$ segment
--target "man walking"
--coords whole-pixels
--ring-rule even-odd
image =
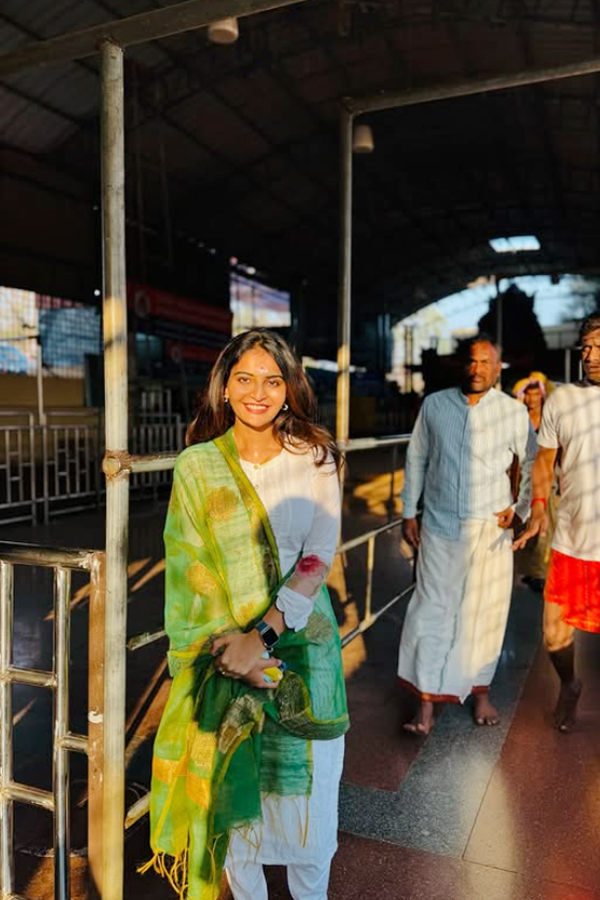
[[[573,728],[582,685],[575,674],[574,629],[600,633],[600,314],[594,314],[581,323],[580,338],[584,379],[580,382],[559,386],[545,403],[538,439],[539,450],[532,472],[532,512],[530,526],[514,544],[515,550],[524,547],[528,540],[538,534],[543,538],[548,530],[547,506],[557,457],[560,451],[560,500],[544,594],[544,641],[551,661],[560,679],[560,691],[555,713],[555,724],[560,731],[567,732]]]
[[[419,549],[415,591],[409,605],[400,644],[398,671],[400,681],[419,696],[422,703],[414,720],[403,727],[414,733],[428,735],[433,723],[434,703],[446,701],[463,702],[471,694],[475,694],[475,721],[480,725],[495,725],[499,720],[497,711],[491,703],[488,693],[502,647],[512,592],[513,561],[511,529],[515,515],[524,520],[530,504],[530,471],[535,453],[535,439],[524,405],[494,389],[502,368],[499,350],[488,338],[480,336],[469,343],[463,387],[440,391],[426,398],[417,419],[408,450],[403,494],[403,535],[412,546]],[[515,456],[523,470],[517,504],[513,504],[509,474]],[[416,516],[421,495],[423,499],[423,519],[421,532]]]

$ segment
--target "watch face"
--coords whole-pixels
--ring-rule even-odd
[[[279,637],[274,628],[266,623],[260,622],[256,627],[265,646],[269,649],[277,644]]]

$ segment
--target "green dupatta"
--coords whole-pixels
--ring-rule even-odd
[[[284,632],[277,647],[277,657],[285,660],[289,668],[276,690],[261,691],[219,674],[210,655],[210,637],[221,632],[250,629],[272,603],[281,582],[277,549],[266,511],[240,465],[231,430],[221,438],[186,449],[177,460],[164,535],[166,551],[166,629],[170,639],[169,664],[173,682],[154,745],[150,812],[153,858],[141,871],[153,866],[187,900],[216,900],[231,830],[244,829],[261,820],[261,793],[308,798],[312,784],[311,739],[328,740],[344,734],[349,726],[338,629],[326,587],[321,587],[306,627],[298,632]]]

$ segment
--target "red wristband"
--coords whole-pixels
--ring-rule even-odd
[[[532,507],[535,502],[539,502],[543,504],[544,509],[546,509],[547,504],[547,500],[545,498],[541,497],[537,497],[532,499],[531,503]]]

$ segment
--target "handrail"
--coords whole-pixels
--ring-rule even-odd
[[[47,547],[35,545],[31,543],[19,543],[4,541],[0,541],[0,559],[14,564],[25,565],[41,565],[47,567],[54,567],[58,566],[67,568],[91,570],[94,560],[94,551],[78,549]]]
[[[70,888],[69,858],[70,836],[69,791],[69,754],[74,751],[88,755],[89,773],[88,843],[90,862],[101,852],[96,812],[103,782],[101,769],[104,735],[103,724],[104,664],[99,615],[104,610],[104,553],[88,550],[45,547],[0,541],[0,846],[2,861],[0,868],[0,892],[3,898],[15,897],[13,803],[18,802],[43,808],[53,813],[55,900],[68,900]],[[54,570],[54,593],[53,666],[47,671],[16,666],[13,662],[14,626],[14,567],[20,565],[39,566]],[[13,780],[14,722],[12,712],[12,690],[14,683],[49,689],[53,692],[53,784],[50,792]],[[88,665],[90,673],[88,697],[90,711],[87,736],[70,731],[69,703],[70,615],[72,569],[89,571],[91,580]]]
[[[176,450],[163,453],[130,455],[131,472],[140,472],[161,471],[172,469],[179,454]],[[346,453],[385,447],[395,447],[408,444],[411,434],[401,434],[392,436],[365,438],[354,438],[338,444],[342,452]]]
[[[345,442],[338,442],[338,446],[342,452],[351,452],[370,449],[377,449],[383,447],[395,447],[409,443],[411,434],[406,434],[394,435],[379,437],[353,438]]]
[[[399,526],[402,522],[402,517],[377,528],[373,529],[345,542],[336,549],[336,554],[344,553],[365,543],[392,528]]]
[[[413,592],[415,584],[411,584],[401,592],[395,596],[380,609],[370,615],[368,619],[366,618],[354,629],[342,638],[342,648],[344,648],[353,640],[374,625],[377,620],[393,606],[402,599],[403,599]]]

